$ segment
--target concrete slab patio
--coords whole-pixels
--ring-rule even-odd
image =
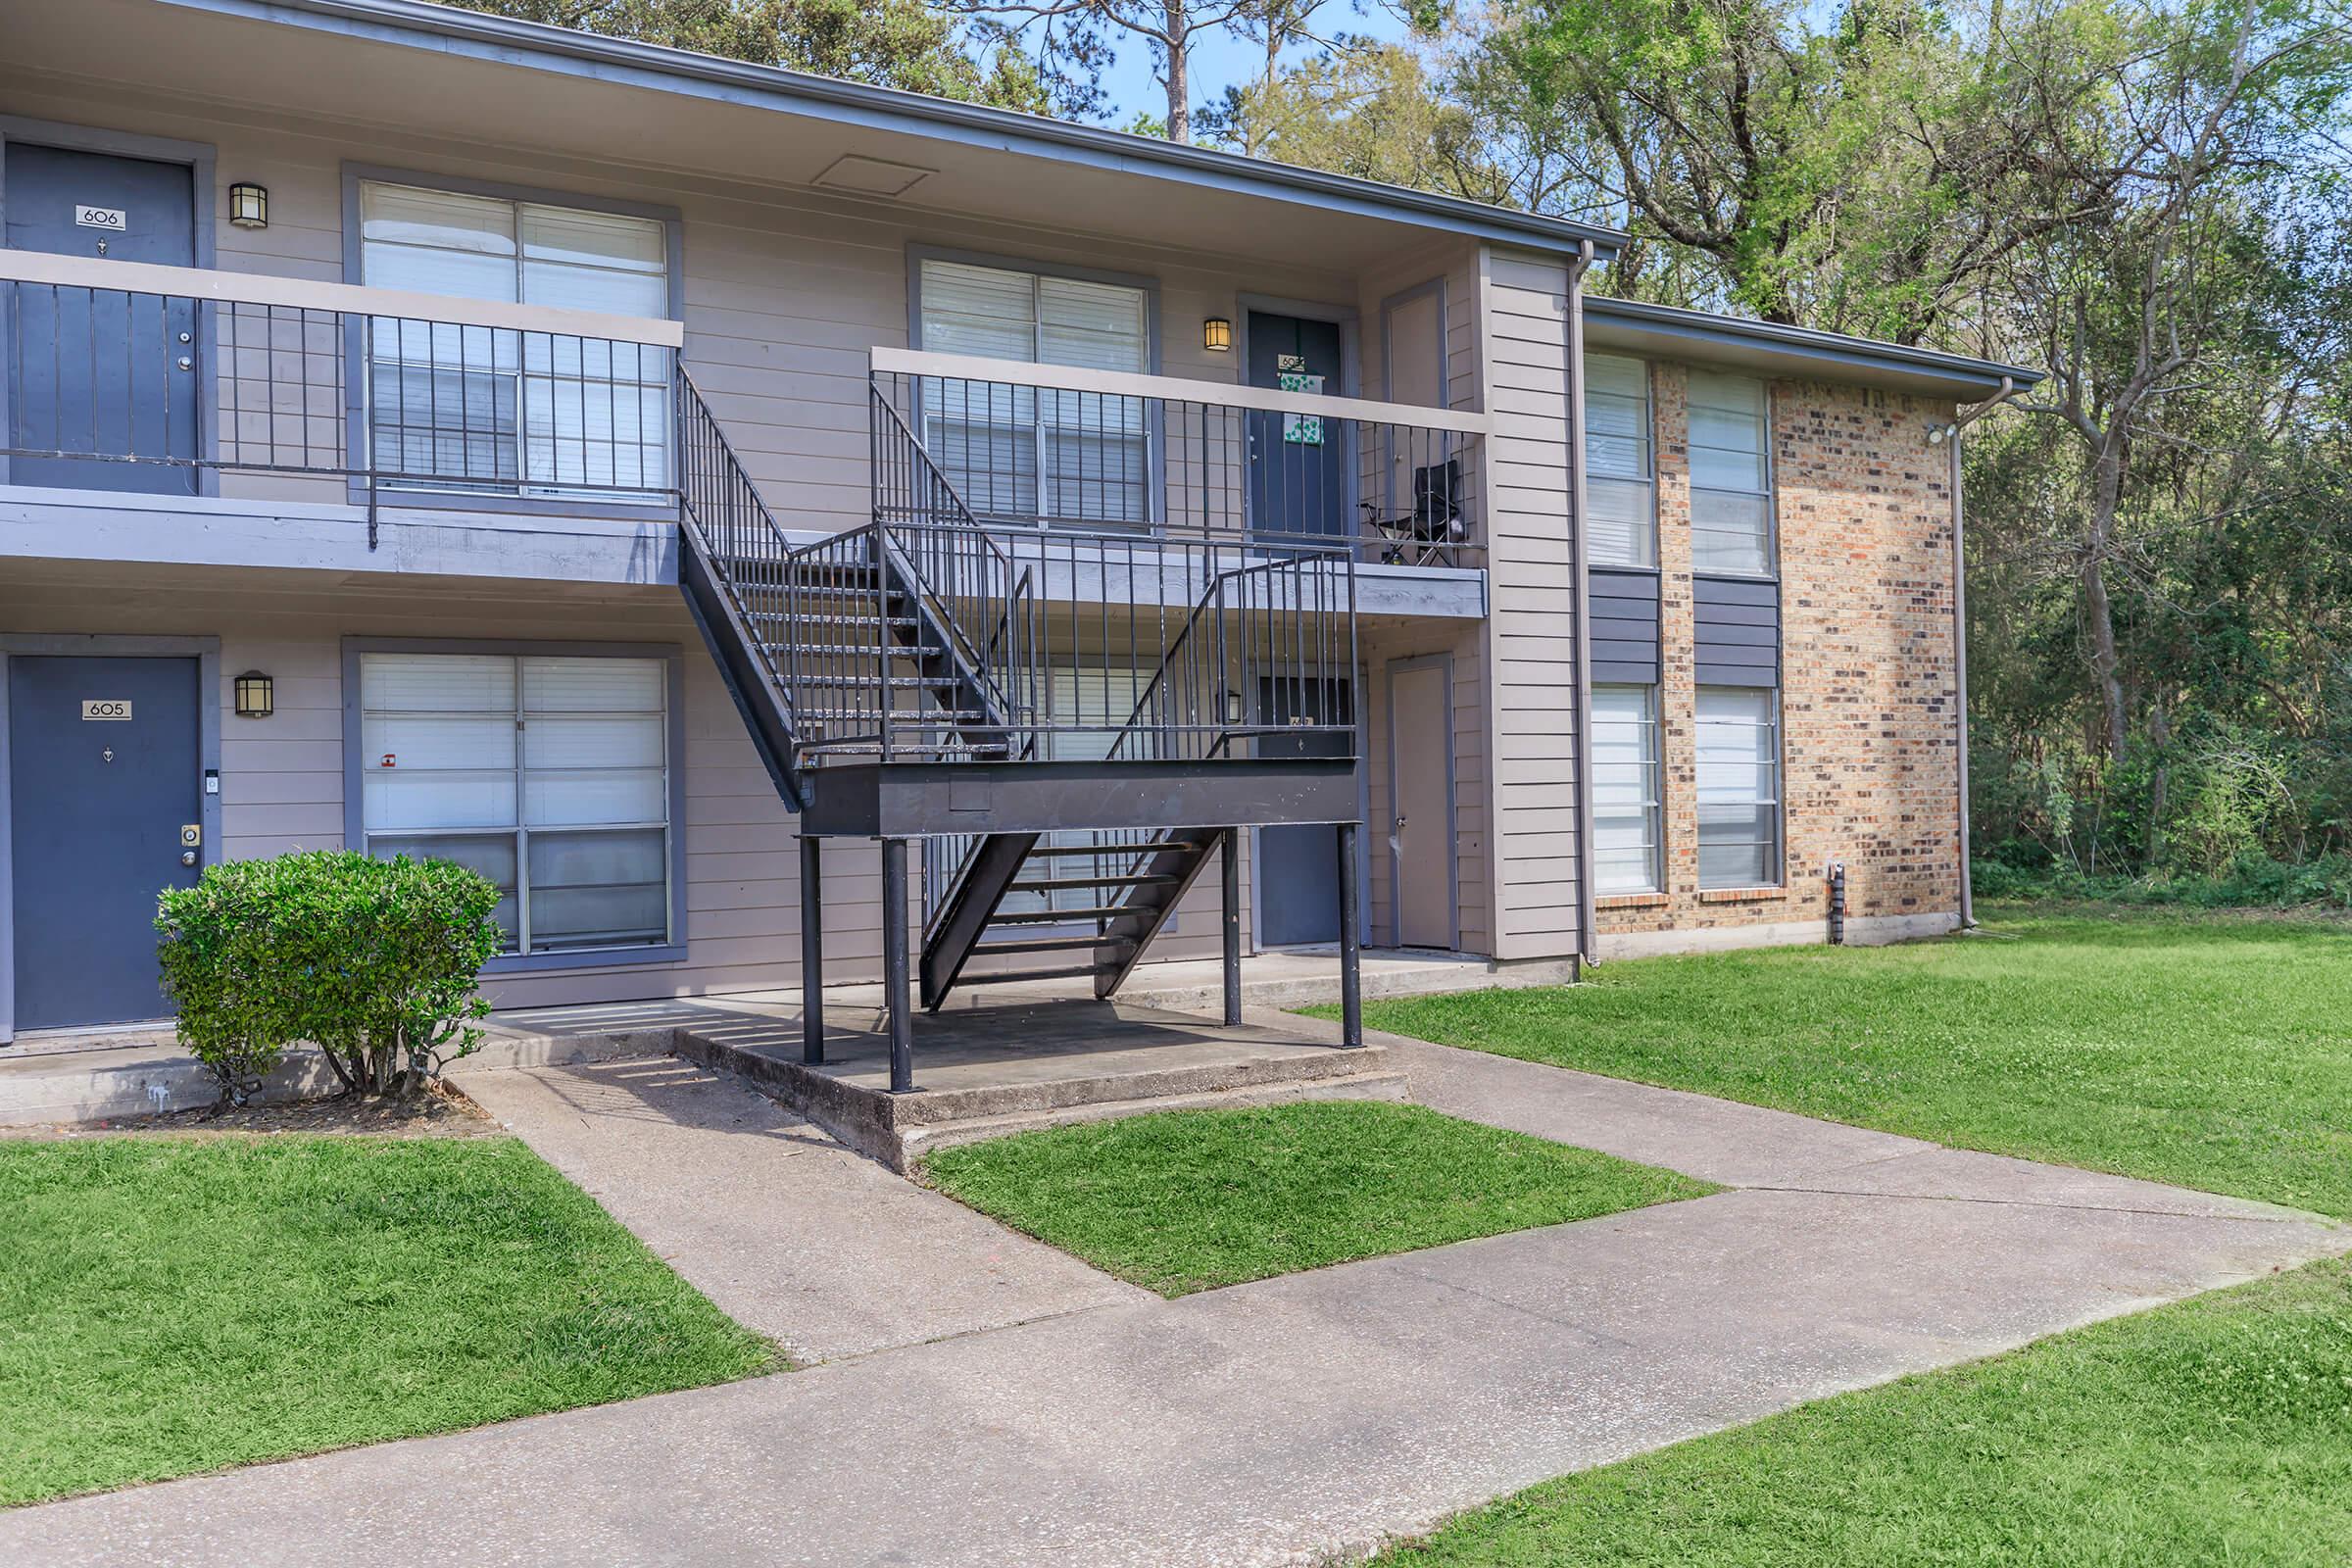
[[[1405,1086],[1383,1045],[1351,1051],[1299,1032],[1278,1011],[1233,1029],[1196,1014],[1129,1003],[1071,998],[1061,990],[1004,987],[996,1005],[965,1005],[913,1019],[916,1094],[891,1094],[886,1012],[881,987],[844,987],[826,997],[824,1062],[806,1063],[800,999],[747,996],[582,1006],[502,1013],[498,1021],[512,1030],[544,1032],[554,1054],[575,1044],[590,1052],[671,1054],[758,1086],[845,1145],[903,1173],[930,1149],[1052,1125],[1164,1109],[1266,1103],[1298,1098],[1400,1098]]]
[[[1205,1566],[1301,1563],[1372,1544],[1531,1482],[1767,1414],[1791,1403],[2004,1349],[2050,1333],[2352,1249],[2352,1231],[2268,1206],[1987,1156],[1433,1046],[1411,1054],[1415,1090],[1445,1110],[1657,1161],[1739,1189],[1692,1201],[1381,1258],[1163,1301],[1012,1262],[1002,1316],[1058,1302],[1056,1313],[871,1351],[793,1374],[0,1514],[0,1560],[14,1563],[299,1564],[424,1562]],[[971,1232],[957,1225],[858,1220],[866,1200],[852,1182],[780,1176],[764,1162],[807,1160],[799,1134],[765,1127],[725,1147],[675,1107],[702,1091],[594,1065],[512,1075],[543,1082],[487,1090],[517,1129],[559,1160],[597,1163],[603,1198],[708,1290],[766,1290],[734,1254],[753,1245],[783,1268],[796,1228],[825,1238],[838,1278],[871,1298],[971,1275]],[[630,1159],[603,1161],[579,1084],[616,1095]],[[738,1214],[697,1217],[688,1189],[721,1146],[704,1201]],[[733,1203],[748,1179],[762,1201]]]

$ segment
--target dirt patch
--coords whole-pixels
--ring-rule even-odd
[[[467,1138],[500,1135],[501,1127],[463,1094],[445,1087],[408,1101],[388,1102],[346,1096],[295,1102],[239,1107],[224,1105],[157,1114],[118,1117],[87,1123],[0,1129],[0,1137],[64,1140],[110,1136],[198,1137],[230,1134],[345,1134],[407,1138]]]

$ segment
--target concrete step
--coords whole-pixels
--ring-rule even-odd
[[[637,1053],[662,1049],[711,1070],[730,1074],[809,1119],[847,1147],[903,1172],[920,1149],[1038,1126],[1195,1105],[1266,1103],[1309,1095],[1401,1097],[1404,1082],[1386,1045],[1345,1051],[1285,1030],[1247,1025],[1231,1030],[1207,1026],[1198,1017],[1089,1002],[1064,1002],[917,1019],[914,1094],[889,1094],[885,1041],[864,1029],[829,1033],[827,1064],[804,1064],[797,1022],[783,1017],[728,1014],[629,1027],[614,1034]]]

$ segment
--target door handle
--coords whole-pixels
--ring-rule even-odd
[[[179,862],[182,866],[191,867],[196,864],[197,858],[195,850],[181,851],[179,858]]]

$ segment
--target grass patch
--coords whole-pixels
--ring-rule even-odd
[[[2343,1215],[2352,1207],[2352,941],[2340,924],[2237,915],[2006,908],[1991,915],[1987,935],[1871,949],[1794,948],[1609,963],[1577,988],[1482,992],[1365,1004],[1366,1022],[1381,1030],[1766,1105],[1969,1148],[2105,1170]]]
[[[1685,1176],[1403,1104],[1332,1100],[1245,1109],[1165,1112],[1046,1130],[939,1151],[924,1161],[931,1181],[966,1204],[1122,1278],[1169,1297],[1336,1263],[1700,1196],[1714,1189]]]
[[[2352,1560],[2352,1265],[2336,1259],[2281,1277],[2075,1332],[1985,1362],[1839,1396],[1630,1461],[1545,1483],[1458,1519],[1426,1541],[1392,1548],[1375,1560],[1386,1568],[1873,1568],[1900,1564],[2136,1568],[2148,1564],[2305,1565],[2333,1568]]]
[[[764,1343],[725,1317],[577,1189],[511,1137],[451,1140],[280,1135],[0,1143],[0,1502],[19,1502],[733,1379],[776,1364]]]

